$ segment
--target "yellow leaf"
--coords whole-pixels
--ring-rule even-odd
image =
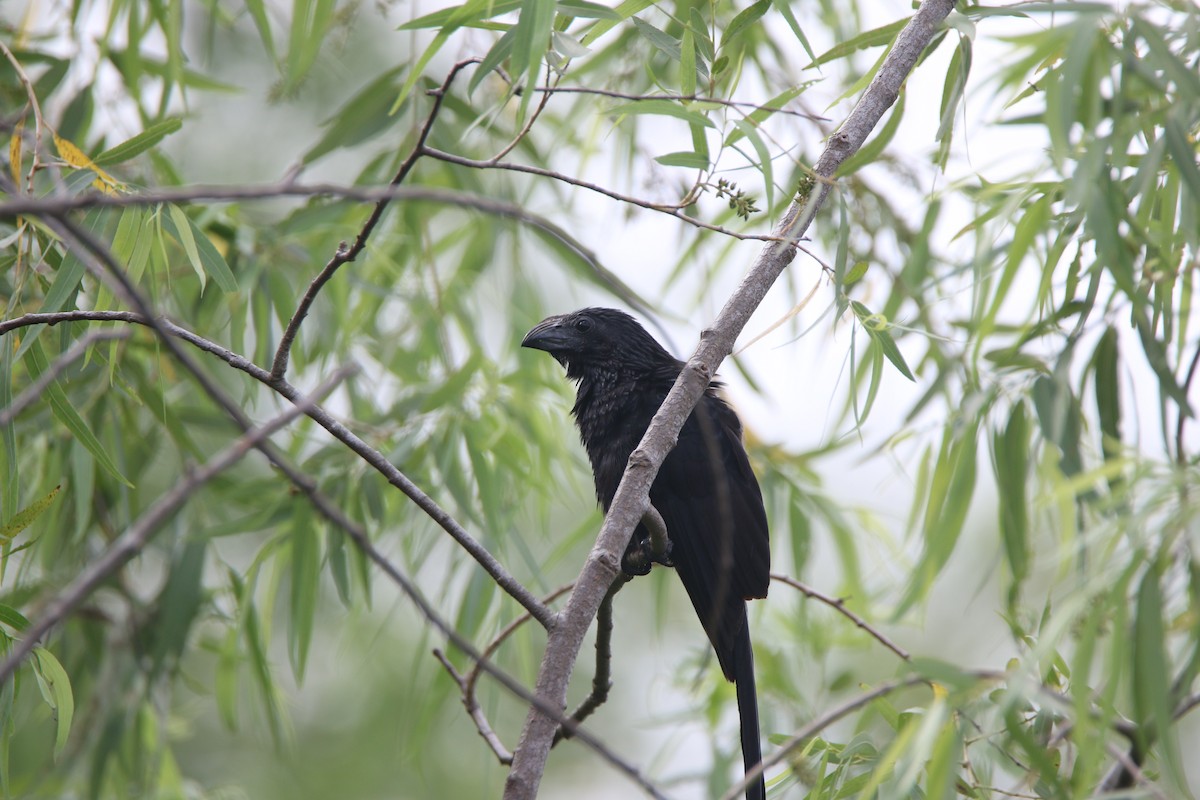
[[[76,168],[89,170],[96,174],[97,178],[93,183],[94,187],[105,194],[116,195],[118,189],[122,184],[94,163],[79,147],[69,140],[59,136],[57,132],[53,132],[53,140],[60,157],[69,165]]]
[[[22,159],[21,139],[25,120],[21,119],[14,127],[9,146],[9,160],[14,181],[19,185],[21,182]]]

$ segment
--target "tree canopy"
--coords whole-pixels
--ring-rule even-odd
[[[485,0],[419,5],[298,0],[290,4],[112,0],[0,10],[0,125],[8,142],[0,198],[0,794],[19,797],[585,796],[736,796],[739,759],[733,698],[672,574],[661,569],[610,592],[616,562],[674,434],[717,367],[742,417],[771,520],[774,586],[752,613],[769,791],[774,798],[1057,798],[1194,796],[1200,663],[1200,530],[1196,376],[1200,345],[1192,288],[1200,267],[1200,13],[1192,2],[891,2]],[[626,308],[689,363],[604,521],[596,508],[586,461],[571,426],[569,386],[551,360],[518,351],[523,333],[541,318],[591,303]]]

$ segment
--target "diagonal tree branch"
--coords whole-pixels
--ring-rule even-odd
[[[164,523],[204,484],[237,462],[251,450],[257,448],[272,435],[303,414],[310,401],[303,399],[273,420],[246,433],[195,471],[188,474],[153,504],[98,558],[88,563],[71,584],[56,596],[41,615],[14,643],[7,657],[0,665],[0,687],[10,679],[17,668],[49,631],[68,617],[107,579],[141,552]],[[317,398],[326,394],[353,372],[355,368],[342,368],[334,373],[313,393]]]
[[[7,425],[14,419],[29,405],[36,401],[67,367],[86,354],[90,347],[100,341],[124,339],[128,337],[129,332],[124,330],[110,331],[101,330],[89,333],[77,341],[65,352],[53,361],[45,371],[19,395],[13,400],[9,407],[0,411],[0,427]]]
[[[306,407],[305,413],[374,468],[393,486],[399,489],[458,543],[491,576],[493,580],[528,611],[544,628],[554,624],[555,614],[518,580],[476,539],[444,509],[384,456],[343,425],[317,403]],[[37,324],[53,325],[73,321],[119,321],[159,329],[166,335],[180,339],[254,378],[290,401],[297,402],[302,396],[301,392],[285,380],[273,381],[269,372],[246,358],[162,317],[152,320],[138,313],[126,311],[67,311],[50,313],[34,313],[0,322],[0,336],[19,328]]]
[[[337,249],[334,255],[309,286],[284,331],[272,364],[271,375],[272,380],[281,380],[286,373],[291,349],[298,334],[299,328],[320,291],[341,266],[356,259],[366,246],[368,240],[390,202],[389,197],[379,200],[358,234],[353,244],[348,246],[343,242]],[[450,85],[461,70],[482,60],[476,57],[455,64],[438,90],[429,92],[434,99],[432,107],[421,129],[413,149],[401,165],[389,185],[397,186],[405,180],[425,150],[425,143],[441,109],[443,100]]]
[[[648,492],[662,462],[675,443],[680,429],[748,320],[778,276],[793,259],[794,247],[773,242],[765,247],[746,276],[709,329],[705,330],[697,347],[631,458],[594,546],[555,628],[551,628],[536,687],[539,698],[555,709],[565,708],[567,686],[585,635],[611,582],[619,572],[620,555],[648,504]],[[898,96],[898,91],[954,6],[954,0],[926,0],[899,35],[871,84],[845,122],[829,140],[814,170],[817,182],[807,203],[791,205],[775,231],[789,242],[798,242],[831,189],[837,167],[862,146],[869,134]],[[505,787],[505,800],[531,800],[536,796],[557,725],[534,708],[529,711]]]

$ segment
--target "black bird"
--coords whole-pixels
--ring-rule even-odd
[[[651,559],[674,565],[712,644],[725,677],[736,684],[744,762],[747,772],[761,761],[754,669],[745,600],[767,596],[770,566],[768,525],[761,492],[742,444],[742,427],[735,413],[716,392],[721,385],[714,380],[682,428],[677,445],[666,458],[650,491],[650,502],[664,519],[670,542],[669,558],[649,556],[649,532],[642,523],[636,528],[622,563],[628,574],[646,574]],[[591,463],[598,500],[607,512],[630,457],[685,364],[670,354],[630,315],[608,308],[588,308],[546,319],[526,334],[521,346],[544,350],[561,363],[578,386],[573,413]],[[766,794],[762,776],[747,788],[747,800],[762,800]]]

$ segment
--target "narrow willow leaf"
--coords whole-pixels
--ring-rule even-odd
[[[1172,680],[1164,622],[1165,611],[1157,571],[1151,560],[1147,566],[1138,590],[1131,659],[1134,714],[1137,725],[1134,736],[1146,753],[1155,739],[1163,743],[1160,750],[1164,752],[1173,778],[1178,785],[1185,786],[1184,771],[1180,762],[1172,715],[1172,700],[1170,696]]]
[[[998,494],[1000,527],[1006,555],[1012,575],[1012,583],[1009,593],[1010,609],[1016,605],[1021,584],[1028,575],[1029,559],[1027,478],[1028,474],[1030,429],[1025,404],[1018,401],[1014,406],[1004,431],[996,433],[993,438],[993,447]]]
[[[1096,404],[1100,422],[1101,446],[1106,458],[1112,458],[1118,454],[1121,440],[1121,417],[1119,376],[1119,344],[1116,330],[1110,326],[1106,330],[1096,347],[1092,360]]]
[[[169,213],[161,217],[164,226],[184,250],[193,269],[200,279],[202,290],[206,283],[206,277],[212,277],[223,292],[236,292],[238,288],[237,281],[227,263],[205,232],[200,229],[181,208],[173,204],[168,204]]]
[[[549,48],[555,13],[555,0],[523,0],[509,62],[515,78],[524,76],[526,91],[521,94],[517,118],[518,122],[524,121],[535,93],[531,88],[536,87],[544,58]]]
[[[79,414],[75,410],[56,379],[47,388],[46,393],[55,416],[92,455],[98,464],[127,487],[133,488],[133,484],[122,475],[108,453]],[[50,366],[39,344],[35,343],[30,348],[25,361],[33,378],[39,376]]]
[[[682,56],[680,42],[665,32],[637,17],[633,17],[633,21],[636,31],[657,49],[662,52],[674,61],[682,61]]]
[[[4,604],[0,604],[0,622],[18,631],[25,630],[30,624],[28,619],[18,611],[10,606]]]
[[[24,127],[24,119],[20,119],[13,128],[9,143],[9,153],[10,173],[14,183],[18,185],[22,182],[22,138]]]
[[[680,94],[686,96],[695,95],[697,82],[695,37],[690,27],[685,29],[680,43],[681,55],[680,80]]]
[[[618,21],[622,18],[619,13],[606,6],[586,0],[558,0],[557,7],[560,14],[564,16],[582,18]]]
[[[292,521],[291,540],[292,547],[290,593],[289,638],[289,655],[293,669],[298,681],[303,679],[312,638],[319,588],[320,556],[315,517],[305,504],[299,504]]]
[[[128,161],[154,146],[167,136],[181,129],[182,125],[182,119],[178,117],[169,117],[149,127],[139,134],[99,154],[94,160],[95,165],[110,166]]]
[[[410,30],[453,27],[475,27],[484,20],[489,19],[516,11],[522,6],[522,0],[472,0],[470,2],[429,13],[400,25],[397,30]]]
[[[69,165],[77,169],[87,170],[94,174],[93,185],[97,190],[109,195],[117,195],[117,189],[123,185],[112,176],[102,169],[77,146],[69,140],[53,132],[53,140],[59,156]]]
[[[728,24],[722,32],[722,37],[718,50],[722,50],[733,40],[761,18],[762,18],[771,5],[771,0],[759,0],[737,14]]]
[[[806,36],[800,26],[794,12],[790,0],[773,0],[773,4],[775,8],[782,16],[807,55],[811,61],[816,61],[816,57]]]
[[[915,382],[915,377],[909,368],[902,354],[890,333],[886,319],[874,314],[863,304],[857,301],[851,301],[852,306],[864,329],[872,339],[878,342],[884,354],[900,373],[910,380]]]
[[[642,114],[672,117],[683,120],[691,124],[714,128],[715,124],[703,114],[686,109],[679,103],[669,100],[656,100],[636,101],[619,105],[609,110],[608,114],[614,116],[637,115]]]
[[[858,50],[885,45],[889,44],[907,23],[909,18],[904,18],[860,34],[831,48],[808,64],[805,69],[816,67],[844,57]]]
[[[0,541],[9,542],[48,509],[50,505],[61,489],[61,484],[54,487],[50,492],[19,511],[0,527]]]
[[[663,166],[680,167],[702,170],[708,169],[710,165],[709,158],[699,153],[687,151],[681,151],[655,157],[655,161]]]
[[[767,119],[775,114],[786,104],[801,94],[811,86],[813,82],[806,82],[794,87],[790,88],[772,98],[753,111],[744,118],[745,122],[757,128]],[[730,146],[735,143],[744,135],[740,129],[734,129],[727,137],[725,141],[726,146]],[[713,73],[719,71],[714,66]]]
[[[756,127],[745,121],[734,119],[734,125],[751,144],[758,158],[758,169],[762,175],[764,189],[766,196],[767,207],[771,208],[774,203],[774,188],[773,166],[769,151],[762,139],[758,134]]]
[[[47,648],[35,647],[33,651],[34,660],[33,664],[43,696],[49,706],[55,711],[56,721],[56,732],[54,754],[56,760],[60,757],[66,745],[72,724],[74,712],[74,700],[72,688],[68,675],[56,657]]]
[[[624,0],[614,10],[617,19],[600,17],[581,39],[583,44],[588,45],[610,30],[621,21],[632,18],[635,23],[639,21],[636,15],[652,4],[655,0]]]
[[[399,86],[399,77],[404,74],[407,64],[385,72],[368,84],[338,108],[336,112],[325,120],[326,131],[319,141],[302,156],[303,163],[308,164],[337,149],[348,147],[365,141],[395,123],[395,117],[388,112]],[[476,73],[480,77],[486,72],[482,66]]]
[[[157,617],[154,633],[153,659],[156,666],[173,662],[182,657],[191,630],[202,601],[202,578],[207,547],[203,539],[195,538],[186,542],[172,562],[168,576],[156,605]]]

